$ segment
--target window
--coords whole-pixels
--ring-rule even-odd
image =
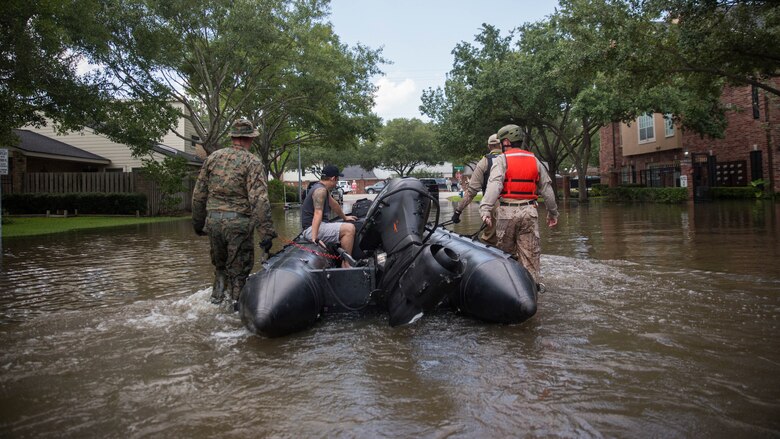
[[[675,130],[673,118],[671,114],[666,114],[664,115],[665,127],[665,137],[671,137],[675,135]]]
[[[639,143],[645,143],[650,142],[655,140],[654,131],[654,120],[652,114],[648,113],[648,114],[643,115],[638,118],[639,134]]]

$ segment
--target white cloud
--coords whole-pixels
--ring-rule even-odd
[[[375,98],[375,103],[374,111],[385,121],[392,119],[401,117],[408,118],[421,118],[418,108],[420,104],[419,98],[421,94],[413,80],[408,78],[398,82],[394,82],[384,77],[377,79],[375,84],[378,88]]]

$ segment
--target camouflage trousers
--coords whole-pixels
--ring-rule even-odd
[[[249,218],[218,219],[207,217],[206,226],[210,242],[210,250],[211,260],[216,270],[216,278],[212,298],[220,300],[223,295],[233,300],[237,300],[249,274],[254,264],[254,244]],[[220,291],[220,278],[224,278],[224,291]]]
[[[536,206],[528,204],[520,206],[500,206],[497,213],[496,236],[497,242],[496,246],[505,252],[516,255],[517,260],[528,270],[536,283],[540,281],[540,264],[541,248],[538,221],[538,211]]]

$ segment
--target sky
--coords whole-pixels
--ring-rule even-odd
[[[429,120],[418,112],[423,91],[429,88],[443,87],[447,74],[452,68],[453,57],[451,53],[457,44],[462,41],[473,43],[483,23],[488,23],[500,29],[503,35],[508,35],[509,30],[525,23],[539,21],[553,13],[558,4],[557,0],[376,0],[331,0],[331,11],[330,20],[342,42],[351,46],[360,43],[373,49],[383,48],[383,56],[393,63],[380,66],[385,76],[374,77],[374,82],[378,87],[374,111],[385,121],[395,118],[417,118]]]

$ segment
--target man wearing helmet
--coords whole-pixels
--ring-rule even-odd
[[[209,155],[203,164],[194,188],[192,204],[193,226],[197,235],[209,235],[211,260],[216,270],[211,299],[212,303],[221,303],[225,298],[232,299],[234,307],[254,263],[253,234],[256,227],[261,237],[260,247],[268,254],[272,245],[272,239],[277,236],[271,219],[265,170],[260,160],[249,151],[253,140],[259,134],[250,121],[242,118],[235,122],[230,131],[232,147],[221,149]]]
[[[486,191],[491,169],[494,159],[502,153],[501,146],[496,134],[492,134],[488,140],[488,146],[489,152],[476,164],[468,185],[463,194],[463,199],[459,202],[451,219],[453,223],[459,223],[461,214],[464,208],[471,202],[478,191]],[[485,228],[482,234],[481,239],[485,242],[495,246],[496,242],[495,230],[496,208],[491,211],[491,217],[492,221],[490,226]]]
[[[498,131],[497,136],[504,152],[493,160],[486,192],[480,204],[480,215],[489,228],[494,223],[490,212],[497,206],[496,234],[497,246],[506,252],[515,254],[518,260],[529,272],[538,285],[540,281],[540,260],[541,250],[538,221],[537,200],[539,194],[543,197],[547,212],[547,223],[550,228],[557,224],[558,210],[549,175],[540,161],[530,152],[522,149],[522,132],[518,125],[506,125]]]

